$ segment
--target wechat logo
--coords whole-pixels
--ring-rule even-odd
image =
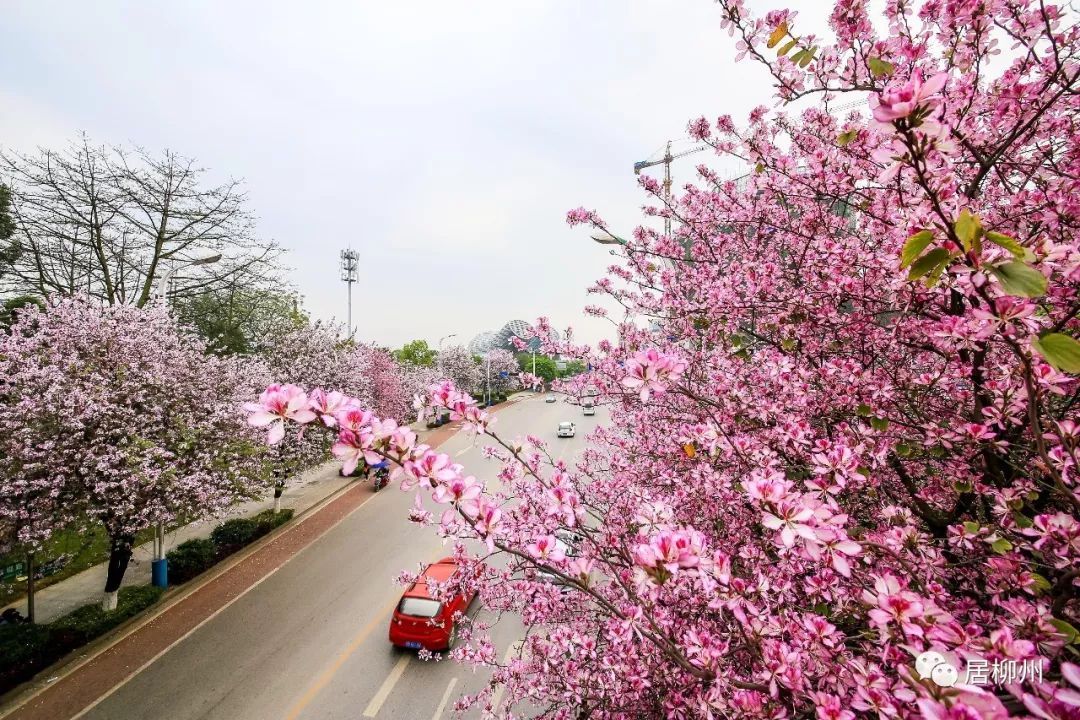
[[[915,668],[922,679],[929,679],[941,687],[953,687],[959,679],[959,671],[939,652],[929,650],[920,654],[915,661]]]

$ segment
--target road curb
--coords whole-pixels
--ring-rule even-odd
[[[301,512],[285,523],[230,556],[187,583],[166,591],[161,600],[143,612],[129,619],[48,667],[41,670],[35,676],[9,691],[0,706],[0,720],[16,712],[55,684],[79,670],[131,635],[155,620],[281,536],[297,528],[316,513],[348,492],[357,488],[356,482],[352,482],[340,488]],[[51,677],[47,680],[41,679],[46,673]]]

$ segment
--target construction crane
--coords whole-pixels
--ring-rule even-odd
[[[672,140],[666,143],[664,154],[661,158],[654,160],[645,160],[634,163],[634,175],[639,175],[642,170],[651,167],[662,164],[664,165],[664,179],[663,184],[665,205],[671,206],[671,162],[675,159],[709,149],[709,145],[700,145],[672,154]],[[670,217],[666,217],[664,222],[665,234],[671,236],[671,222]]]

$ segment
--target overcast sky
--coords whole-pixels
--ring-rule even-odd
[[[62,145],[84,130],[98,143],[168,148],[196,158],[218,175],[243,178],[260,233],[287,247],[292,279],[313,316],[344,320],[346,289],[337,276],[338,251],[350,245],[360,253],[361,278],[354,290],[354,320],[359,336],[389,346],[456,333],[462,341],[515,317],[529,321],[542,314],[589,342],[610,334],[603,322],[582,316],[586,290],[612,258],[581,229],[567,228],[565,211],[580,205],[596,209],[623,233],[640,223],[645,197],[636,185],[631,165],[684,134],[689,118],[729,113],[742,120],[755,104],[772,104],[767,76],[750,62],[734,64],[734,43],[720,28],[720,10],[709,0],[388,1],[346,0],[187,2],[13,0],[4,4],[0,41],[6,59],[0,96],[0,145],[17,150]],[[689,180],[700,155],[675,162],[675,183]]]

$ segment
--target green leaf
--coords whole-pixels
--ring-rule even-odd
[[[858,129],[853,128],[839,134],[837,138],[837,142],[840,147],[845,147],[858,137]]]
[[[876,417],[870,418],[870,424],[873,429],[877,431],[883,431],[888,429],[890,423],[888,419]]]
[[[857,409],[858,416],[863,417],[869,417],[872,413],[872,408],[865,404],[860,404]]]
[[[1004,554],[1011,550],[1013,546],[1011,542],[1004,538],[999,538],[992,543],[991,542],[991,547],[994,552],[1000,554]]]
[[[919,257],[932,241],[934,236],[932,231],[924,229],[910,236],[905,243],[902,250],[900,268],[903,269],[909,266]]]
[[[1007,250],[1019,259],[1024,259],[1026,254],[1025,248],[1018,243],[1015,239],[997,232],[987,232],[985,236],[987,240]]]
[[[768,40],[767,45],[768,48],[774,48],[788,33],[788,27],[787,23],[781,23],[778,27],[774,29]]]
[[[802,49],[792,55],[790,59],[792,63],[799,64],[801,63],[803,58],[807,52],[805,49]]]
[[[974,248],[981,233],[981,225],[978,217],[973,215],[966,209],[964,209],[954,223],[954,230],[957,236],[965,250],[970,251]]]
[[[895,447],[896,454],[900,457],[910,457],[913,453],[913,448],[909,444],[905,443],[898,443]]]
[[[877,57],[870,57],[868,60],[868,66],[872,74],[876,78],[880,78],[890,76],[894,71],[894,66],[889,62]]]
[[[1059,333],[1050,333],[1032,341],[1031,346],[1037,352],[1055,369],[1072,374],[1080,374],[1080,342],[1067,335]]]
[[[793,39],[787,43],[782,46],[778,51],[778,56],[784,56],[794,48],[797,43],[797,40]]]
[[[1037,595],[1050,589],[1051,585],[1045,577],[1037,573],[1032,573],[1033,583],[1033,589]]]
[[[916,280],[931,272],[940,265],[947,262],[950,256],[948,251],[943,248],[936,248],[928,253],[919,258],[911,265],[911,269],[908,276],[908,280]]]
[[[781,341],[781,345],[782,349],[789,352],[795,350],[797,346],[797,340],[790,338],[788,338]]]
[[[862,475],[867,478],[870,478],[871,472],[869,468],[861,466],[856,469],[856,472]]]
[[[1066,644],[1071,644],[1077,641],[1077,638],[1080,637],[1080,631],[1065,620],[1054,618],[1048,620],[1062,635],[1066,637]]]
[[[1023,262],[1013,260],[993,267],[991,271],[998,279],[1003,289],[1007,294],[1020,297],[1035,298],[1044,295],[1047,289],[1047,278],[1042,273]]]
[[[1019,512],[1013,511],[1012,517],[1017,526],[1024,529],[1033,527],[1033,522],[1031,519]]]
[[[798,63],[800,68],[804,68],[807,67],[814,57],[816,53],[817,47],[812,47],[805,51],[802,59]]]
[[[963,524],[965,531],[973,535],[978,533],[980,529],[980,525],[976,522],[970,521],[965,521]]]

